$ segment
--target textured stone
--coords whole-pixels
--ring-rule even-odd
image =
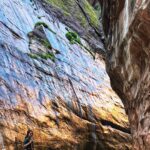
[[[48,14],[52,14],[62,22],[75,31],[84,39],[85,39],[92,48],[92,51],[95,53],[99,53],[103,55],[104,57],[105,53],[105,49],[103,43],[103,39],[104,41],[102,26],[97,15],[96,14],[95,10],[92,7],[87,1],[88,0],[71,0],[61,1],[61,2],[58,0],[41,0],[44,2],[42,3],[44,8]]]
[[[50,16],[50,13],[45,12],[44,8],[38,3],[28,0],[24,1],[20,0],[1,0],[0,3],[0,57],[0,117],[0,144],[9,150],[16,148],[21,149],[21,144],[28,128],[32,129],[34,134],[34,138],[37,150],[45,149],[64,150],[112,150],[123,150],[130,149],[130,144],[131,140],[128,119],[124,111],[124,108],[120,100],[111,88],[109,80],[105,68],[105,64],[99,55],[94,60],[92,55],[86,50],[91,48],[87,42],[81,39],[84,47],[78,44],[71,45],[64,35],[67,34],[66,25],[62,24],[59,20]],[[40,55],[48,52],[53,52],[55,56],[55,61],[48,59],[43,59]],[[47,40],[51,43],[52,49],[48,49],[40,42],[40,38]],[[45,22],[50,29],[46,28],[42,25],[37,29],[34,25],[40,21]],[[37,56],[31,58],[31,53]]]
[[[131,131],[133,138],[133,149],[140,150],[150,150],[149,144],[150,146],[149,134],[150,130],[149,128],[150,124],[149,111],[150,102],[149,104],[149,93],[150,85],[149,87],[150,75],[149,77],[150,69],[150,58],[150,47],[150,0],[135,0],[129,1],[127,0],[123,2],[120,0],[112,5],[107,0],[103,4],[104,14],[103,25],[109,23],[109,28],[105,31],[107,48],[108,50],[107,64],[107,68],[111,81],[113,89],[118,93],[122,100],[124,104],[126,111],[128,115],[131,126]],[[106,14],[109,18],[104,18]],[[110,13],[108,13],[108,8]]]

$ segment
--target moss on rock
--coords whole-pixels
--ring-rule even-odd
[[[47,59],[45,60],[50,59],[54,62],[55,62],[55,55],[52,53],[42,53],[37,55],[43,59]]]
[[[93,7],[89,4],[87,0],[84,0],[82,1],[83,3],[84,10],[89,17],[90,19],[90,23],[95,27],[97,27],[99,24],[98,16],[97,16],[96,12]]]
[[[55,61],[55,55],[52,53],[49,52],[45,53],[35,53],[37,54],[33,53],[28,53],[28,56],[33,59],[38,59],[39,58],[46,59],[44,60],[51,59],[54,63]]]
[[[52,47],[50,43],[47,39],[40,39],[41,44],[46,48],[48,49],[52,49]]]
[[[28,53],[28,56],[33,59],[38,59],[38,56],[37,55],[32,53]]]
[[[51,29],[45,22],[39,22],[41,21],[37,22],[36,22],[34,27],[36,28],[37,27],[42,26],[46,28],[53,33],[56,34],[56,32]]]
[[[82,26],[85,27],[88,25],[87,19],[79,6],[78,7],[77,1],[73,0],[44,0],[47,2],[54,7],[55,7],[61,10],[65,16],[70,16],[79,21]],[[81,0],[82,6],[86,14],[90,19],[90,25],[91,23],[94,27],[98,27],[99,22],[98,17],[95,11],[94,10],[94,9],[89,3],[87,0],[83,0],[82,2]]]
[[[45,28],[49,28],[47,24],[44,22],[37,22],[35,25],[35,27],[41,26],[41,25],[45,27]]]

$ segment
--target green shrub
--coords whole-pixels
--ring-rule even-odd
[[[75,41],[80,44],[81,44],[81,41],[79,37],[77,37]]]
[[[66,36],[66,37],[70,42],[72,40],[72,36],[69,31],[68,33],[67,31]]]
[[[28,53],[28,56],[34,59],[38,59],[38,56],[36,54]]]
[[[42,53],[40,54],[36,53],[38,54],[28,53],[28,56],[34,59],[38,59],[39,57],[46,60],[49,59],[51,59],[54,63],[55,61],[55,55],[53,53],[47,52],[49,53]]]
[[[52,53],[41,53],[43,54],[39,54],[37,55],[43,59],[47,59],[45,60],[50,59],[54,62],[55,60],[55,55]]]
[[[74,39],[77,39],[78,38],[78,34],[75,32],[70,32],[70,33]]]
[[[70,42],[70,44],[76,44],[77,43],[81,44],[81,42],[80,38],[76,32],[69,31],[66,33],[66,37]]]

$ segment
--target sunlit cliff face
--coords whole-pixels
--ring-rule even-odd
[[[107,55],[107,68],[111,81],[113,89],[118,93],[122,100],[125,106],[126,111],[128,115],[131,126],[131,132],[134,140],[133,145],[133,149],[140,150],[150,150],[149,129],[150,124],[149,121],[149,105],[150,107],[149,98],[149,81],[150,63],[149,59],[150,45],[150,29],[149,31],[150,23],[150,0],[135,0],[129,1],[127,0],[122,3],[122,0],[119,0],[111,4],[107,0],[103,6],[104,12],[103,25],[109,23],[109,28],[105,31],[106,35]],[[109,10],[109,13],[106,11]],[[107,18],[104,17],[107,16]]]

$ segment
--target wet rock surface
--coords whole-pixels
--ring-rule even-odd
[[[103,25],[109,23],[109,28],[105,31],[107,42],[108,55],[107,62],[107,68],[111,81],[113,89],[118,93],[122,100],[124,104],[126,111],[128,115],[131,126],[131,131],[133,138],[133,149],[138,150],[150,150],[149,127],[150,126],[149,119],[149,105],[150,107],[149,98],[149,87],[150,79],[149,81],[150,65],[149,61],[150,43],[150,8],[150,0],[134,0],[130,1],[126,0],[124,2],[120,0],[110,4],[108,0],[103,3],[104,14]],[[106,12],[109,8],[109,13]],[[117,12],[118,16],[115,16]],[[104,16],[107,15],[107,18]]]
[[[125,115],[124,108],[120,100],[110,87],[110,83],[105,68],[105,63],[98,54],[95,61],[87,49],[91,49],[87,42],[81,39],[82,45],[78,44],[71,44],[66,38],[67,26],[61,23],[58,19],[54,18],[47,13],[40,4],[29,0],[2,0],[0,3],[0,54],[1,57],[0,62],[0,145],[8,150],[15,149],[22,149],[22,142],[28,128],[33,129],[36,150],[44,149],[79,150],[123,150],[130,149],[130,145],[131,139],[127,116]]]

